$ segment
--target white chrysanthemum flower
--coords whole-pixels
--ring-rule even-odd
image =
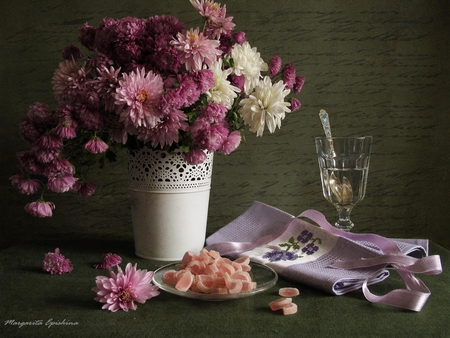
[[[234,66],[233,71],[238,76],[244,75],[245,79],[244,90],[246,94],[250,93],[256,85],[260,79],[261,75],[261,71],[268,71],[268,66],[260,56],[260,53],[258,53],[256,47],[252,48],[248,42],[246,42],[241,45],[235,44],[231,52],[231,56],[234,62]]]
[[[290,103],[284,101],[285,97],[291,92],[285,88],[283,80],[273,84],[267,75],[264,79],[259,81],[255,88],[255,90],[248,98],[241,100],[239,112],[242,116],[245,123],[250,126],[249,130],[252,132],[256,132],[257,136],[262,136],[266,124],[267,125],[269,132],[273,133],[277,127],[281,128],[281,121],[285,118],[285,114],[292,111],[289,109]]]
[[[237,96],[236,92],[241,90],[237,87],[232,85],[226,78],[231,74],[232,70],[231,68],[224,70],[222,68],[222,59],[219,59],[219,61],[214,63],[210,68],[213,73],[214,79],[214,83],[210,90],[206,92],[209,101],[215,102],[221,104],[225,106],[229,109],[232,107],[234,100]]]

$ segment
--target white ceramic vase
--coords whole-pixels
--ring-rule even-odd
[[[186,251],[200,252],[205,242],[213,161],[213,153],[209,153],[206,161],[200,165],[195,166],[186,164],[183,158],[182,150],[171,153],[165,151],[144,148],[137,150],[129,151],[128,158],[130,202],[136,255],[145,259],[161,261],[179,261]]]

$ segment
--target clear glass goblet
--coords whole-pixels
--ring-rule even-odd
[[[372,136],[365,136],[363,137],[316,137],[315,141],[320,171],[323,194],[326,199],[335,206],[338,212],[338,220],[334,226],[345,231],[350,231],[354,224],[349,217],[354,206],[364,198],[365,194],[369,167],[370,155],[372,140]]]

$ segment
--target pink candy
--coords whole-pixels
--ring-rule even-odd
[[[241,257],[233,261],[220,255],[217,251],[202,249],[199,255],[189,251],[183,256],[179,270],[170,270],[165,272],[162,277],[163,282],[167,284],[174,285],[177,290],[184,292],[189,290],[195,292],[218,294],[233,294],[252,291],[256,288],[257,284],[253,282],[249,272],[251,268],[249,264],[251,260],[247,257]]]

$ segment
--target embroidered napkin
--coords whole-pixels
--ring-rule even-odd
[[[273,207],[255,201],[250,208],[236,219],[206,239],[207,248],[217,250],[223,255],[235,256],[240,255],[247,255],[254,261],[270,266],[280,275],[291,280],[318,288],[336,295],[341,295],[368,285],[385,280],[389,275],[387,267],[391,260],[395,260],[398,255],[402,257],[408,254],[415,257],[413,261],[407,260],[408,265],[420,258],[427,256],[428,252],[428,240],[389,240],[381,236],[371,235],[360,236],[356,234],[348,234],[334,228],[325,221],[323,215],[314,211],[305,214],[314,216],[316,223],[323,223],[318,226]],[[342,262],[358,262],[339,268],[332,266]],[[424,305],[425,300],[420,300],[421,305],[413,305],[415,312]],[[433,268],[433,273],[439,273],[438,261]],[[396,257],[387,258],[386,251]],[[374,262],[369,265],[365,262]]]

